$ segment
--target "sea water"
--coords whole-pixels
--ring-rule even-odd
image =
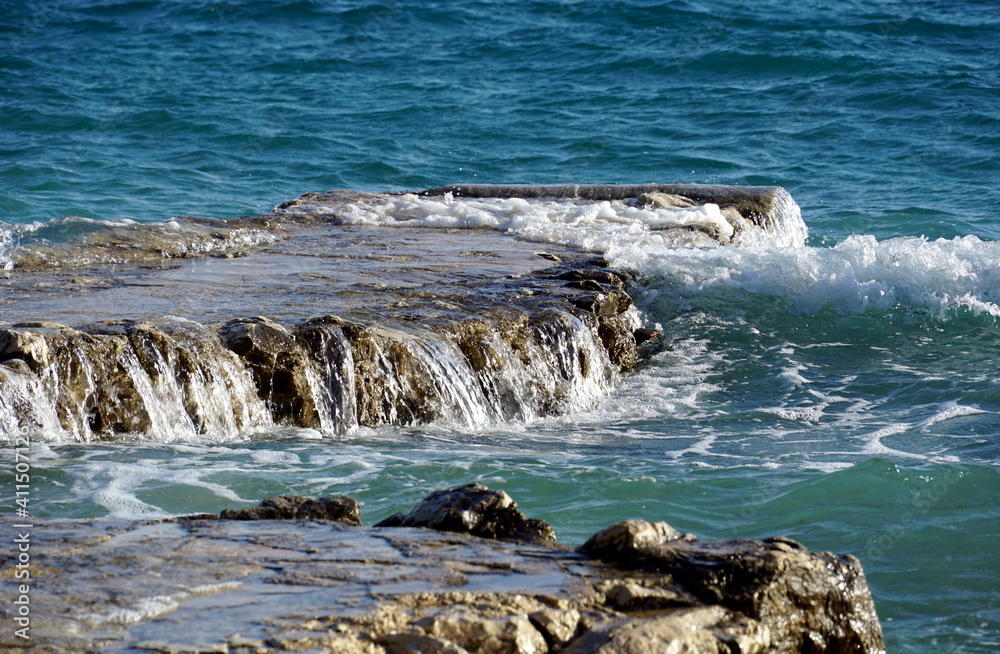
[[[352,495],[360,500],[368,523],[407,508],[431,490],[476,481],[508,491],[529,516],[546,519],[570,545],[624,516],[660,519],[705,538],[790,536],[815,549],[856,554],[866,569],[891,652],[991,652],[1000,647],[1000,375],[997,364],[1000,306],[998,153],[1000,149],[1000,16],[993,1],[753,2],[418,2],[40,0],[4,4],[0,32],[0,265],[11,268],[19,252],[51,252],[114,225],[167,230],[174,215],[216,218],[261,213],[304,192],[338,188],[400,192],[455,182],[582,183],[684,182],[782,185],[798,203],[805,227],[783,232],[788,237],[721,247],[672,248],[640,210],[606,203],[568,212],[520,205],[446,204],[401,195],[389,212],[357,211],[355,223],[500,230],[516,238],[602,251],[614,266],[638,272],[636,296],[645,324],[663,331],[662,342],[610,393],[568,415],[473,426],[457,421],[407,428],[356,429],[342,436],[282,427],[179,439],[147,434],[111,442],[77,444],[58,433],[38,434],[32,452],[32,514],[42,517],[157,517],[251,505],[267,494]],[[12,483],[3,482],[4,511],[13,511]]]

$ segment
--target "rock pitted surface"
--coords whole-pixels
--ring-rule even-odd
[[[717,604],[767,625],[772,645],[782,651],[804,651],[865,652],[882,639],[873,602],[859,561],[854,556],[811,552],[794,541],[780,537],[757,540],[735,540],[716,542],[698,542],[692,535],[681,535],[665,524],[633,520],[600,531],[579,548],[581,553],[627,569],[651,570],[668,575],[704,604]]]
[[[32,613],[45,617],[32,624],[33,652],[223,652],[241,654],[299,651],[380,654],[396,652],[634,654],[652,652],[773,653],[884,653],[880,626],[859,564],[851,557],[812,552],[789,540],[700,542],[661,523],[632,520],[603,529],[577,550],[547,542],[513,543],[456,533],[400,527],[369,528],[334,521],[330,507],[357,508],[350,498],[315,500],[294,497],[266,499],[259,508],[226,512],[254,520],[201,516],[130,524],[107,521],[54,520],[35,526],[46,538],[32,541],[33,582]],[[465,501],[478,496],[507,510],[506,495],[472,485],[431,495],[413,511],[434,523],[433,512],[448,516]],[[0,646],[19,647],[8,632],[0,637]],[[5,575],[0,586],[10,591],[16,580]]]

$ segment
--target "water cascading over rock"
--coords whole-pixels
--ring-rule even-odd
[[[572,249],[587,241],[586,219],[602,229],[635,217],[635,227],[688,246],[736,244],[762,238],[792,244],[803,241],[805,231],[796,204],[780,187],[727,187],[675,184],[630,186],[588,185],[534,186],[457,185],[408,194],[336,192],[303,195],[262,216],[225,221],[173,220],[170,229],[129,227],[127,242],[114,226],[100,239],[81,242],[66,260],[72,273],[29,250],[14,253],[15,270],[5,273],[11,299],[0,304],[10,327],[0,328],[0,430],[8,434],[21,427],[84,442],[122,435],[160,441],[182,440],[201,435],[226,439],[280,425],[344,434],[356,427],[447,422],[470,426],[565,413],[593,406],[637,360],[637,341],[655,333],[643,328],[625,283],[630,277]],[[560,255],[540,253],[559,264],[543,270],[532,245],[497,233],[517,234],[526,211],[538,225],[555,224],[562,230],[545,238],[568,240]],[[82,326],[10,318],[61,306],[66,316],[105,316]],[[488,227],[493,241],[470,227]],[[256,239],[228,238],[249,231]]]
[[[445,421],[474,426],[501,420],[525,420],[588,406],[608,390],[620,370],[634,365],[636,314],[628,302],[603,315],[571,306],[534,312],[508,308],[491,315],[455,320],[430,328],[420,325],[406,329],[327,316],[288,326],[263,317],[236,319],[214,328],[187,320],[113,321],[77,328],[51,323],[21,323],[0,331],[0,422],[7,431],[20,427],[64,432],[76,440],[88,441],[125,433],[142,434],[157,440],[178,440],[198,434],[231,436],[276,424],[318,429],[328,433],[342,433],[356,426],[403,425]]]

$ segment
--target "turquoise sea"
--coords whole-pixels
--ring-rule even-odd
[[[450,423],[326,434],[289,428],[184,438],[149,433],[115,441],[78,443],[58,432],[36,434],[32,452],[32,513],[38,517],[157,517],[247,506],[273,494],[352,495],[361,502],[367,525],[411,505],[430,491],[476,480],[511,494],[527,514],[551,522],[563,543],[578,544],[597,529],[629,516],[659,519],[706,539],[786,535],[814,549],[856,554],[866,569],[891,652],[995,652],[1000,648],[1000,20],[993,0],[737,1],[331,2],[298,0],[31,0],[0,3],[0,269],[9,268],[17,250],[74,241],[106,224],[159,223],[181,214],[214,218],[259,214],[305,192],[336,188],[401,192],[458,182],[577,183],[684,182],[784,186],[797,201],[809,231],[804,245],[674,249],[609,241],[603,249],[613,265],[639,272],[637,298],[645,323],[663,329],[662,343],[602,401],[569,416],[474,426]],[[13,448],[3,451],[2,512],[13,511]]]

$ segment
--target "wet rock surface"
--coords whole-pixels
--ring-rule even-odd
[[[351,498],[313,499],[272,497],[254,508],[225,512],[245,519],[198,516],[133,524],[102,520],[53,520],[33,527],[46,538],[32,541],[33,611],[32,652],[228,652],[241,654],[291,651],[391,653],[532,652],[617,653],[674,652],[884,652],[881,631],[860,565],[851,557],[811,552],[790,540],[700,542],[664,524],[634,520],[607,528],[576,550],[549,542],[515,543],[429,529],[357,526],[331,520],[330,506],[353,507]],[[429,495],[410,515],[447,516],[476,496],[509,508],[503,494],[475,485]],[[2,590],[12,592],[16,581],[9,574],[0,579]],[[0,637],[0,647],[19,647],[9,632]]]
[[[699,542],[691,535],[680,535],[666,524],[632,520],[598,532],[579,548],[580,553],[629,569],[653,570],[668,575],[704,603],[721,605],[768,626],[772,644],[782,651],[821,651],[854,652],[863,651],[880,636],[872,599],[859,561],[853,556],[811,552],[794,541],[779,537],[760,540],[737,540],[718,542]]]
[[[518,510],[517,503],[503,491],[492,490],[479,484],[469,484],[461,487],[432,493],[407,514],[398,513],[375,526],[424,527],[441,531],[464,533],[488,539],[534,542],[555,542],[554,530],[543,521],[528,518]]]
[[[637,360],[638,316],[618,276],[587,257],[575,256],[564,262],[456,296],[449,289],[394,296],[392,307],[380,312],[376,304],[364,320],[325,314],[289,325],[264,316],[237,318],[215,326],[175,317],[140,320],[113,320],[75,327],[48,322],[18,323],[0,330],[0,424],[64,432],[80,442],[143,433],[231,434],[276,424],[340,433],[356,426],[407,425],[446,419],[470,425],[562,413],[597,401]],[[564,276],[573,273],[594,278],[603,291],[597,294],[564,287]]]
[[[346,224],[357,203],[377,208],[398,195],[332,191],[305,194],[264,215],[220,220],[178,218],[161,225],[103,227],[79,242],[17,251],[14,270],[0,274],[0,320],[11,324],[0,329],[0,426],[36,428],[84,441],[154,433],[178,438],[211,432],[231,436],[280,424],[339,434],[358,426],[411,425],[446,420],[473,426],[554,415],[592,406],[639,360],[638,346],[654,335],[641,327],[630,291],[630,273],[609,269],[605,261],[553,245],[538,253],[536,246],[483,230],[437,230]],[[778,187],[671,185],[592,185],[526,186],[462,185],[422,191],[423,196],[624,200],[660,207],[715,202],[734,219],[766,225],[788,194]],[[62,325],[85,315],[92,323]]]
[[[268,520],[279,519],[326,520],[361,525],[360,507],[355,499],[344,496],[329,498],[310,499],[299,496],[281,496],[277,497],[265,498],[258,507],[224,510],[218,518],[225,520]]]

